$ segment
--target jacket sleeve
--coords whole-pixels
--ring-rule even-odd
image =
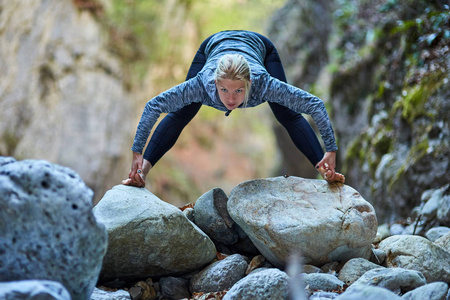
[[[263,75],[260,79],[260,86],[263,99],[269,102],[274,102],[289,108],[299,113],[304,113],[310,115],[316,124],[318,128],[325,146],[326,151],[336,151],[338,148],[336,144],[334,133],[330,120],[323,101],[317,97],[301,89],[283,82],[268,75]]]
[[[157,120],[162,113],[168,113],[176,111],[187,105],[188,105],[194,102],[202,102],[206,95],[205,91],[198,76],[184,82],[162,93],[148,101],[145,106],[135,134],[134,142],[132,147],[132,151],[139,153],[143,152],[146,143],[152,129]]]

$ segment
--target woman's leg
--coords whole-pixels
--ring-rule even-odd
[[[193,103],[175,112],[170,113],[166,116],[163,119],[156,128],[144,153],[144,159],[148,161],[153,167],[157,162],[167,151],[171,149],[177,140],[185,126],[189,123],[199,110],[202,105],[201,103]]]
[[[315,133],[306,119],[300,114],[290,109],[276,103],[272,103],[268,102],[276,118],[286,129],[297,148],[306,156],[313,166],[315,166],[322,159],[324,154],[320,143]]]
[[[314,166],[321,160],[324,154],[320,143],[315,133],[310,125],[302,115],[286,107],[276,103],[268,102],[276,118],[286,129],[295,145],[308,159]],[[269,39],[257,33],[258,37],[264,42],[266,49],[266,55],[264,63],[266,69],[271,76],[285,82],[287,82],[284,70],[279,56],[275,47]]]

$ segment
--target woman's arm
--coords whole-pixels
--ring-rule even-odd
[[[260,89],[262,99],[266,101],[278,103],[291,109],[299,113],[304,113],[309,115],[312,117],[318,128],[325,146],[326,152],[334,152],[338,149],[336,143],[334,134],[330,120],[323,101],[317,97],[301,89],[283,82],[268,75],[264,75],[257,80],[252,81],[256,84],[255,88]],[[336,164],[332,159],[333,154],[329,154],[329,158],[325,160],[331,166]]]
[[[137,128],[132,149],[133,152],[141,154],[143,151],[148,138],[153,127],[161,113],[167,113],[175,111],[193,102],[202,102],[205,97],[204,89],[198,77],[195,77],[178,85],[162,93],[148,101],[145,106]]]

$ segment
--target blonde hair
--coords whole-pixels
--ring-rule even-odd
[[[244,108],[247,104],[250,93],[250,88],[251,84],[250,77],[251,72],[250,67],[247,60],[243,56],[239,54],[224,54],[220,59],[214,74],[215,80],[229,79],[232,80],[240,80],[244,82],[245,91]]]

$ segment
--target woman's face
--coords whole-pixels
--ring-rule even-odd
[[[244,102],[245,98],[245,83],[240,80],[223,79],[215,81],[219,96],[220,99],[227,109],[232,110],[236,108]]]

